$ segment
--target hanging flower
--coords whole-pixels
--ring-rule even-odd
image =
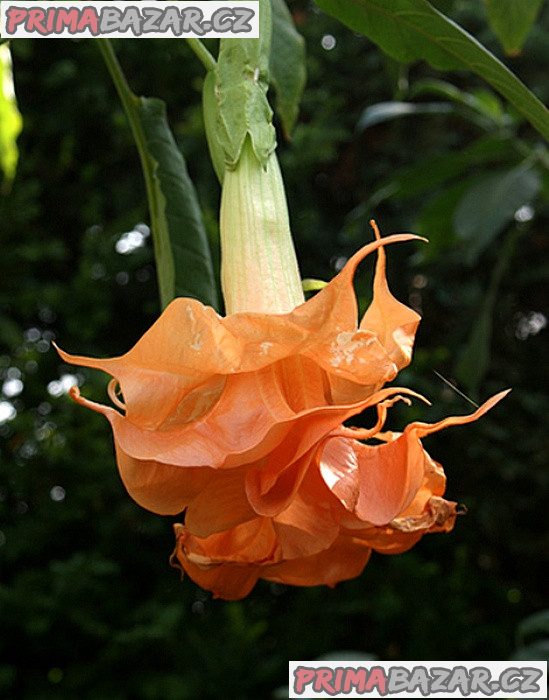
[[[375,432],[382,445],[365,445],[352,438],[340,437],[336,429],[322,441],[311,459],[307,459],[307,471],[294,497],[285,509],[267,516],[259,516],[228,530],[205,537],[196,537],[187,527],[176,525],[176,547],[171,561],[201,586],[214,592],[216,598],[237,599],[247,596],[259,578],[275,582],[303,586],[332,585],[359,575],[367,563],[372,551],[396,555],[410,548],[426,533],[447,532],[453,528],[458,504],[443,499],[446,480],[441,466],[433,461],[421,445],[421,438],[445,427],[474,421],[498,402],[508,392],[503,392],[487,402],[472,415],[448,418],[436,424],[412,423],[400,434]]]
[[[396,235],[371,243],[351,258],[343,270],[317,295],[287,314],[235,313],[224,318],[194,299],[176,298],[129,353],[112,359],[95,359],[58,352],[66,362],[105,371],[113,377],[108,389],[115,408],[88,401],[75,386],[71,391],[73,400],[106,416],[112,426],[120,475],[131,496],[142,506],[157,513],[171,516],[186,509],[186,526],[193,534],[203,537],[250,520],[258,514],[271,515],[284,509],[293,499],[320,444],[347,419],[400,392],[414,395],[410,390],[383,387],[409,361],[418,315],[398,303],[389,293],[385,283],[383,251],[379,254],[373,303],[358,326],[353,277],[358,263],[369,253],[386,244],[412,239],[412,235]]]
[[[360,574],[373,550],[395,554],[412,546],[424,533],[450,530],[455,522],[456,504],[444,500],[445,480],[443,471],[422,448],[421,438],[442,428],[475,420],[504,396],[499,394],[470,416],[451,418],[433,425],[413,423],[400,434],[382,433],[388,409],[397,401],[420,396],[408,389],[383,386],[410,362],[419,315],[395,299],[387,286],[384,246],[419,238],[408,233],[381,238],[374,224],[376,240],[358,251],[325,289],[304,302],[288,221],[283,186],[274,153],[264,171],[255,158],[247,143],[237,168],[225,173],[221,214],[222,280],[228,315],[224,318],[195,299],[176,298],[128,354],[107,360],[58,353],[68,363],[99,369],[112,376],[108,391],[115,408],[87,400],[75,386],[70,393],[76,402],[106,416],[112,426],[119,473],[129,493],[139,505],[163,516],[184,513],[184,525],[176,525],[176,548],[171,562],[217,596],[233,600],[245,596],[259,578],[298,585],[333,584]],[[372,303],[359,323],[353,282],[358,263],[375,250],[377,254]],[[378,419],[371,429],[346,428],[344,422],[370,407],[376,407]],[[362,444],[367,438],[376,438],[380,445]]]

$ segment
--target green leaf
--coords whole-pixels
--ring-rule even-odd
[[[318,291],[322,289],[328,285],[328,283],[322,280],[314,279],[310,278],[302,279],[302,287],[304,292],[309,292]]]
[[[476,113],[489,120],[486,126],[493,128],[494,123],[500,126],[510,119],[504,112],[500,100],[489,90],[480,90],[472,93],[460,89],[451,83],[437,79],[423,79],[415,83],[410,90],[410,97],[414,97],[426,95],[434,95],[447,99]]]
[[[451,246],[455,241],[455,237],[452,222],[453,213],[455,209],[467,190],[477,178],[473,175],[454,183],[432,198],[424,205],[414,225],[413,230],[420,235],[425,236],[429,241],[429,245],[421,248],[421,259],[425,261],[435,260],[441,251]]]
[[[464,195],[454,214],[454,226],[456,233],[466,244],[465,261],[470,265],[474,264],[480,255],[494,240],[501,231],[513,220],[515,212],[522,206],[528,204],[534,199],[541,189],[541,180],[539,172],[526,163],[517,167],[489,174],[477,180]]]
[[[22,129],[22,118],[17,107],[13,79],[10,48],[6,45],[0,47],[0,167],[8,183],[12,181],[15,175],[18,159],[17,139]]]
[[[226,167],[234,168],[238,162],[247,135],[250,136],[254,152],[260,163],[265,167],[269,157],[276,147],[276,134],[272,122],[273,114],[267,99],[267,92],[269,84],[269,61],[271,45],[272,26],[270,0],[261,0],[260,9],[260,39],[222,39],[216,69],[216,89],[217,103],[216,136],[218,143],[224,149]]]
[[[137,98],[131,91],[109,40],[105,39],[97,43],[112,77],[129,121],[141,161],[148,199],[161,303],[164,309],[176,296],[188,296],[196,298],[219,310],[218,297],[210,249],[195,189],[189,176],[184,159],[178,148],[167,121],[165,104],[160,100],[147,98]]]
[[[514,56],[519,54],[530,30],[535,22],[544,0],[484,0],[490,25],[508,55]]]
[[[296,30],[285,0],[271,0],[273,15],[273,28],[272,43],[270,55],[270,82],[276,93],[276,110],[280,118],[284,134],[288,139],[292,132],[298,116],[299,106],[306,83],[305,50],[305,44],[303,38]]]
[[[163,270],[162,297],[164,307],[175,297],[192,297],[218,309],[218,299],[210,250],[195,189],[188,173],[185,161],[178,148],[167,121],[165,104],[159,99],[140,98],[136,110],[145,138],[146,153],[144,163],[153,186],[149,196],[155,254],[159,268]]]
[[[357,126],[357,130],[361,131],[372,126],[401,117],[405,116],[429,114],[448,114],[455,110],[451,104],[438,102],[436,103],[419,103],[392,101],[378,103],[370,106],[363,112],[359,119]]]
[[[426,0],[316,0],[319,7],[354,30],[367,36],[392,57],[404,63],[423,59],[439,70],[469,70],[483,78],[514,105],[544,137],[549,139],[549,112],[536,96],[501,62],[488,51],[472,36],[438,11]]]
[[[381,183],[377,191],[373,193],[368,203],[369,208],[390,197],[400,200],[406,200],[418,197],[430,192],[435,188],[461,175],[471,169],[490,163],[507,161],[516,156],[512,149],[508,140],[497,136],[484,136],[461,151],[449,153],[424,159],[413,165],[404,167],[396,171],[386,180]]]

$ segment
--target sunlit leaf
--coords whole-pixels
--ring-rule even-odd
[[[13,80],[11,57],[10,50],[6,44],[0,47],[0,167],[7,182],[13,180],[17,168],[18,156],[17,140],[22,128],[22,119],[17,106]]]
[[[410,97],[433,95],[444,98],[473,111],[490,121],[484,123],[492,128],[494,122],[499,125],[504,124],[506,116],[500,101],[495,94],[487,90],[481,90],[474,92],[467,92],[446,81],[437,79],[424,79],[414,83],[410,90]]]
[[[328,283],[322,280],[308,278],[302,280],[302,287],[304,292],[318,291],[326,287]]]
[[[435,103],[419,103],[392,101],[375,104],[367,108],[362,114],[356,127],[360,131],[377,124],[381,123],[405,116],[432,114],[447,114],[453,112],[454,108],[451,104],[439,102]]]
[[[434,67],[443,70],[469,70],[483,78],[514,105],[542,135],[549,139],[549,112],[534,94],[502,63],[468,33],[437,10],[426,0],[316,0],[319,7],[356,31],[366,35],[392,57],[403,62],[425,59]]]
[[[543,0],[485,0],[489,23],[497,36],[506,53],[513,56],[519,54],[522,47],[543,3]]]
[[[306,82],[305,53],[305,46],[303,38],[296,30],[285,0],[271,0],[273,13],[273,31],[270,58],[270,81],[276,92],[276,110],[280,118],[285,135],[290,136],[298,116],[300,102]]]

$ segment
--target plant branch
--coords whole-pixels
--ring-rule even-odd
[[[212,55],[204,45],[200,39],[194,38],[187,38],[186,41],[192,50],[202,63],[208,72],[212,70],[216,67],[216,61]]]

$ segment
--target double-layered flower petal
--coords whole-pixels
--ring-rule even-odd
[[[476,420],[503,398],[507,392],[500,392],[471,415],[451,417],[434,424],[412,423],[402,434],[375,432],[379,445],[366,445],[354,439],[339,436],[335,430],[320,442],[313,457],[307,463],[307,469],[296,494],[287,508],[271,517],[259,516],[230,530],[203,538],[197,537],[184,526],[176,526],[177,543],[171,561],[198,583],[220,597],[234,599],[244,597],[260,578],[276,582],[303,586],[330,585],[357,576],[367,563],[372,551],[388,554],[398,554],[412,547],[424,534],[449,531],[454,527],[458,504],[443,499],[446,481],[442,467],[432,460],[421,444],[421,438],[449,426],[463,424]]]
[[[258,578],[299,585],[332,584],[359,574],[373,550],[394,553],[409,548],[426,532],[452,529],[456,505],[443,500],[444,472],[423,450],[421,438],[448,425],[474,421],[503,396],[496,396],[470,417],[451,418],[433,425],[413,423],[400,435],[382,433],[385,416],[394,401],[416,395],[410,390],[384,387],[410,361],[419,315],[393,298],[386,283],[384,246],[418,237],[402,234],[377,240],[359,251],[322,291],[287,314],[236,313],[223,318],[194,299],[175,299],[129,353],[113,359],[96,359],[60,353],[65,362],[103,370],[113,377],[108,389],[115,407],[93,403],[72,389],[74,401],[105,415],[112,426],[118,464],[123,484],[138,504],[158,514],[173,515],[185,511],[184,524],[176,527],[177,545],[172,559],[197,582],[224,599],[246,596]],[[376,249],[378,254],[372,303],[359,324],[353,279],[360,260]],[[342,427],[344,422],[369,407],[377,407],[378,421],[369,431]],[[378,445],[362,444],[368,437],[377,437]]]

